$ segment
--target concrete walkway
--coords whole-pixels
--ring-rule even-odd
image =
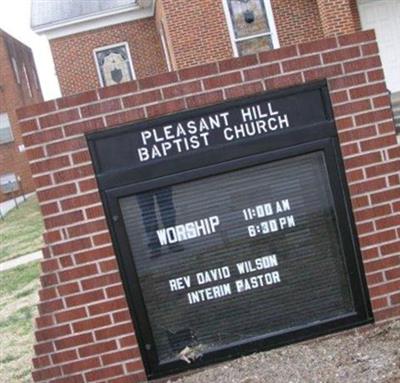
[[[41,250],[22,256],[0,263],[0,272],[8,270],[24,264],[38,260],[43,258],[43,255]]]

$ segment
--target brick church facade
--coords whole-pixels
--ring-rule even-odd
[[[78,93],[101,85],[92,52],[100,47],[126,42],[129,48],[130,56],[136,79],[159,74],[169,70],[176,70],[205,63],[226,59],[238,55],[236,46],[232,39],[232,27],[230,23],[226,2],[218,1],[187,2],[183,0],[173,1],[143,2],[148,8],[141,7],[141,1],[137,2],[136,8],[131,2],[127,2],[127,12],[138,13],[138,20],[122,22],[118,19],[105,21],[105,26],[99,23],[77,20],[75,26],[63,26],[63,19],[58,20],[52,24],[33,18],[33,29],[41,33],[48,35],[63,95]],[[266,1],[271,32],[274,36],[273,48],[282,47],[346,33],[350,33],[362,30],[356,0],[316,1],[303,0],[294,2],[279,0]],[[84,23],[93,29],[85,30]],[[248,35],[257,35],[258,29]]]
[[[354,243],[359,243],[361,279],[365,278],[372,312],[369,321],[382,322],[400,317],[400,208],[399,147],[397,141],[391,99],[397,90],[397,80],[389,59],[381,60],[379,38],[372,30],[361,31],[370,21],[367,1],[344,0],[288,1],[283,0],[205,1],[162,0],[156,1],[118,2],[118,7],[110,10],[106,2],[99,1],[95,10],[64,10],[49,12],[51,18],[41,20],[39,2],[33,8],[33,28],[49,37],[63,96],[62,98],[19,109],[18,116],[46,227],[39,310],[37,324],[33,378],[35,382],[107,382],[118,383],[142,381],[167,374],[152,374],[151,346],[145,342],[139,328],[141,313],[135,312],[122,260],[123,255],[114,229],[119,217],[109,215],[98,167],[89,151],[88,140],[104,131],[111,135],[134,124],[144,124],[182,112],[217,106],[265,93],[311,85],[322,80],[327,86],[340,152],[357,233]],[[394,1],[387,0],[388,4],[398,11]]]
[[[19,129],[15,109],[27,105],[37,103],[43,100],[33,58],[32,51],[26,46],[6,33],[0,30],[0,143],[0,203],[34,191],[35,187],[24,148],[21,133]]]

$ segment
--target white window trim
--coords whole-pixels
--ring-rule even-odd
[[[237,42],[243,41],[259,37],[266,36],[271,36],[272,43],[273,45],[273,49],[276,49],[280,47],[278,36],[274,19],[273,12],[270,0],[262,0],[264,3],[267,19],[270,28],[270,32],[267,32],[250,36],[239,38],[235,38],[234,27],[230,12],[228,2],[228,0],[222,0],[229,33],[232,47],[235,58],[239,56],[239,54],[237,46]]]
[[[32,99],[33,96],[31,86],[28,75],[25,65],[24,63],[23,65],[23,70],[24,76],[26,81],[29,94],[29,95]]]
[[[161,24],[159,32],[161,39],[162,46],[164,54],[166,60],[167,66],[168,71],[172,71],[172,67],[170,57],[169,51],[166,40],[164,30],[163,24]]]
[[[38,76],[36,72],[35,68],[32,68],[32,72],[34,81],[35,89],[38,90],[39,90],[39,83]]]
[[[101,70],[98,64],[96,53],[103,50],[107,49],[121,46],[125,46],[129,59],[129,65],[131,70],[132,76],[132,81],[136,79],[136,75],[134,70],[132,58],[130,52],[129,46],[127,42],[121,42],[119,43],[113,44],[96,48],[93,51],[93,55],[96,67],[98,77],[100,84],[101,87],[105,87],[105,86],[102,79]]]
[[[13,57],[11,57],[12,64],[13,68],[17,83],[20,84],[21,82],[19,74],[18,65],[15,58]]]
[[[4,144],[8,144],[9,143],[14,142],[15,139],[14,136],[10,119],[8,113],[4,112],[0,112],[0,115],[5,115],[9,125],[8,127],[10,132],[10,137],[12,138],[8,141],[4,142],[0,142],[0,145]],[[2,129],[1,126],[0,129]]]

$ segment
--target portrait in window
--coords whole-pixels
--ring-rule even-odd
[[[256,53],[261,51],[273,49],[278,47],[277,37],[271,8],[269,0],[225,0],[225,10],[227,14],[230,32],[235,54],[239,56]]]
[[[127,43],[122,43],[117,45],[102,47],[95,50],[94,53],[101,86],[110,86],[133,80],[135,78],[128,46]]]

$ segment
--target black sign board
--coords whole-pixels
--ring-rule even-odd
[[[88,139],[120,266],[147,373],[152,378],[251,352],[370,322],[371,315],[339,150],[326,84],[315,84],[280,91],[140,123],[90,135]]]

